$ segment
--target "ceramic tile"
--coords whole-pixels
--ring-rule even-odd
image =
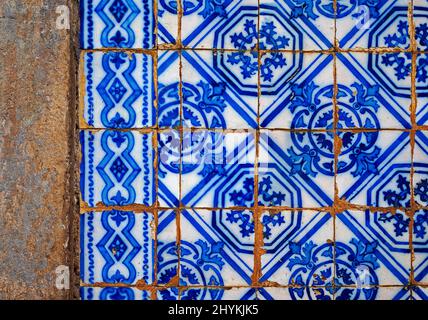
[[[428,131],[417,131],[415,138],[415,146],[413,158],[413,166],[414,170],[413,181],[414,194],[415,200],[419,205],[424,207],[428,207]]]
[[[80,16],[81,20],[81,29],[80,36],[82,49],[124,48],[143,49],[150,49],[154,47],[155,41],[155,32],[154,5],[153,0],[145,0],[141,1],[131,0],[81,0]]]
[[[126,211],[111,210],[99,212],[89,212],[81,215],[80,221],[81,231],[80,243],[81,251],[81,281],[86,284],[109,283],[134,284],[143,282],[150,285],[154,279],[154,252],[153,223],[154,219],[153,214],[145,212],[141,213]],[[105,299],[112,298],[112,295],[128,296],[132,293],[126,290],[118,291],[113,288],[102,292],[85,292],[88,299],[90,294],[93,298]]]
[[[414,270],[414,277],[416,282],[423,284],[428,284],[428,251],[427,247],[428,241],[428,210],[417,210],[412,220],[413,224],[413,230],[412,239],[414,258],[413,264]],[[425,290],[425,296],[427,293]]]
[[[182,170],[181,174],[182,200],[183,205],[187,207],[227,208],[241,206],[250,208],[254,206],[255,156],[255,137],[252,133],[204,131],[184,132],[182,148]]]
[[[338,160],[337,186],[340,198],[352,204],[375,207],[410,209],[411,190],[410,186],[411,158],[412,153],[409,133],[400,131],[366,131],[358,132],[344,131],[339,133],[342,145]]]
[[[396,61],[402,61],[395,53],[344,53],[337,55],[337,81],[338,85],[337,102],[339,113],[339,119],[337,127],[343,129],[354,128],[377,129],[402,129],[411,127],[410,107],[411,103],[411,59],[406,61],[405,66],[398,65]]]
[[[334,157],[333,132],[322,132],[310,131],[302,132],[267,130],[261,131],[259,143],[259,204],[266,207],[318,208],[332,205],[334,198]]]
[[[152,139],[154,135],[127,131],[111,131],[107,130],[95,131],[86,130],[80,132],[80,138],[82,158],[80,169],[80,188],[82,201],[91,207],[95,207],[99,205],[112,206],[119,206],[137,204],[149,206],[153,205],[156,199],[156,186],[154,174],[154,152]]]
[[[158,51],[158,66],[157,70],[158,74],[158,124],[159,128],[163,129],[165,128],[176,129],[180,126],[182,117],[181,106],[181,89],[180,78],[181,74],[180,70],[181,62],[181,57],[178,51],[169,50],[167,51]]]
[[[333,218],[331,213],[311,211],[284,211],[282,212],[264,212],[260,219],[263,226],[264,253],[261,259],[261,270],[262,274],[260,282],[268,281],[283,286],[291,286],[286,294],[285,290],[280,296],[296,300],[314,299],[319,300],[332,300],[333,293],[334,262],[333,258],[334,248],[334,235]],[[269,298],[268,290],[264,298]]]
[[[190,287],[199,285],[208,286],[240,286],[251,285],[251,278],[253,273],[254,257],[254,233],[251,232],[252,212],[247,211],[243,212],[220,210],[213,211],[205,210],[183,210],[180,215],[180,227],[182,231],[180,241],[180,267],[181,271],[180,282]],[[249,224],[245,229],[250,231],[237,233],[238,225]],[[240,223],[235,223],[238,216],[242,219]]]
[[[271,77],[266,71],[260,80],[260,126],[265,128],[304,129],[314,130],[321,129],[331,129],[333,112],[334,78],[334,66],[333,55],[328,54],[275,52],[262,55],[262,59],[266,64],[266,69],[272,71]],[[275,68],[270,67],[271,58],[283,62]],[[329,123],[322,123],[319,119],[327,117],[331,117]]]
[[[229,292],[222,290],[212,290],[206,287],[241,286],[250,285],[254,261],[254,232],[249,225],[249,233],[238,234],[237,229],[244,223],[251,224],[252,212],[239,212],[220,210],[213,211],[205,210],[182,210],[178,222],[176,212],[168,211],[161,214],[158,232],[158,283],[164,286],[172,282],[178,275],[180,288],[170,288],[160,291],[157,296],[164,300],[191,299],[203,300],[208,299],[220,299],[239,294],[233,291]],[[177,226],[180,226],[181,234],[178,241],[179,245],[174,237]],[[242,223],[235,220],[235,216],[243,217]]]
[[[261,49],[276,50],[289,50],[298,51],[327,50],[333,47],[334,37],[334,20],[335,14],[333,6],[333,1],[327,0],[328,1],[274,0],[267,0],[265,1],[260,1],[260,39]],[[278,34],[274,42],[270,39]]]
[[[399,212],[397,214],[401,218],[391,219],[390,214],[384,215],[377,213],[349,210],[337,215],[336,224],[336,277],[344,295],[364,295],[366,299],[370,299],[372,295],[377,295],[377,289],[371,286],[384,285],[407,285],[410,277],[410,263],[411,259],[409,241],[410,237],[408,227],[396,222],[400,220],[406,220],[407,216]],[[348,262],[351,262],[353,274],[350,276]]]
[[[179,289],[173,287],[178,285],[176,278],[178,274],[179,264],[178,258],[179,246],[180,241],[177,232],[179,225],[178,219],[177,218],[178,212],[173,210],[168,210],[164,211],[161,211],[158,216],[157,237],[157,273],[156,275],[157,283],[160,288],[165,287],[164,289],[157,292],[158,299],[163,300],[177,300],[179,293]],[[167,289],[166,287],[171,284],[173,288]]]
[[[416,57],[416,79],[415,88],[417,96],[417,100],[416,119],[418,125],[424,126],[428,126],[428,52],[423,54],[418,54]]]
[[[166,208],[178,208],[180,204],[181,191],[180,184],[180,175],[182,166],[180,153],[181,147],[181,138],[182,136],[178,130],[165,130],[158,133],[158,163],[157,170],[158,192],[158,201],[160,206]]]
[[[251,50],[257,46],[258,38],[258,0],[194,1],[183,0],[182,3],[183,10],[181,36],[183,45],[187,47],[196,48],[218,48],[242,50]]]
[[[201,294],[203,290],[199,289],[191,289],[183,290],[180,296],[180,300],[205,300],[209,301],[216,300],[227,300],[225,301],[234,300],[256,300],[256,290],[252,288],[230,288],[226,289],[211,289],[207,290],[205,294]]]
[[[414,256],[414,260],[413,264],[414,270],[414,277],[417,282],[428,284],[428,210],[425,209],[428,207],[427,186],[428,179],[427,178],[428,172],[427,168],[428,150],[428,136],[427,132],[417,132],[415,139],[414,164],[413,162],[414,172],[413,182],[414,192],[414,196],[416,203],[425,208],[416,211],[412,219],[413,227],[412,240]]]
[[[412,290],[412,300],[428,300],[428,288],[426,287],[414,287]]]
[[[376,295],[371,297],[370,296],[371,300],[407,300],[411,299],[411,290],[405,287],[377,287],[376,290]],[[270,288],[264,288],[260,290],[259,297],[263,300],[293,300],[292,297],[293,288],[286,288],[272,287]],[[364,295],[352,295],[354,296],[340,297],[336,298],[336,300],[366,300]],[[308,292],[308,290],[305,291]]]
[[[147,291],[124,287],[105,287],[101,288],[97,287],[82,287],[80,290],[81,300],[95,300],[99,301],[112,300],[116,301],[129,300],[151,300],[151,293]]]
[[[151,55],[120,52],[90,52],[84,54],[82,63],[84,67],[83,79],[85,88],[83,117],[86,125],[96,128],[139,128],[156,126],[156,112],[154,107],[155,91],[154,80],[153,59]]]
[[[340,47],[345,49],[368,48],[398,48],[407,49],[410,43],[408,14],[410,1],[406,0],[382,0],[370,1],[360,0],[356,1],[344,0],[339,0],[337,14],[337,32],[336,36]]]
[[[428,159],[427,28],[428,0],[308,0],[83,0],[81,4],[81,59],[79,121],[81,151],[81,298],[87,300],[253,300],[427,300]]]
[[[159,46],[166,45],[176,45],[179,38],[179,29],[178,27],[180,19],[180,16],[178,15],[179,3],[180,0],[157,0],[157,32],[158,38],[157,38]]]
[[[258,89],[257,52],[227,52],[201,50],[197,51],[183,51],[182,70],[182,83],[183,97],[182,118],[184,127],[231,129],[257,128]],[[248,57],[254,57],[254,61],[248,63],[248,69],[243,65]]]

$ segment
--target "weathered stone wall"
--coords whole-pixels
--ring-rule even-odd
[[[72,230],[75,202],[74,174],[75,122],[74,102],[75,82],[75,34],[72,21],[72,30],[60,30],[56,29],[57,5],[69,5],[73,19],[77,11],[77,0],[9,0],[0,2],[0,129],[0,299],[64,299],[73,297],[72,290],[58,290],[55,285],[55,269],[60,265],[73,266],[74,244]]]

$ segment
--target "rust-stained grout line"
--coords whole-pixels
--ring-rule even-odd
[[[410,269],[409,280],[410,286],[415,282],[414,277],[414,270],[413,261],[414,257],[413,238],[414,217],[416,212],[416,203],[414,195],[414,167],[415,137],[417,128],[416,119],[417,94],[416,89],[416,79],[417,57],[417,46],[413,13],[413,0],[409,0],[408,5],[409,36],[410,38],[410,48],[412,52],[411,73],[411,96],[410,113],[412,129],[410,133],[411,160],[410,179],[410,195],[411,197],[410,202],[411,210],[404,212],[411,217],[408,228],[409,232]]]
[[[95,212],[115,210],[128,211],[135,211],[137,214],[146,211],[152,212],[156,209],[160,211],[173,210],[177,210],[177,208],[149,206],[134,204],[136,205],[114,206],[107,206],[101,205],[94,207],[81,207],[81,215],[90,212]],[[359,205],[349,203],[344,200],[340,200],[340,207],[343,212],[344,208],[362,211],[369,211],[375,213],[380,212],[393,214],[398,211],[406,211],[410,210],[410,207],[378,207]],[[272,207],[260,205],[257,207],[263,211],[287,211],[304,210],[317,211],[334,212],[334,206],[316,207],[298,207],[278,206]],[[185,210],[211,210],[215,211],[224,210],[237,210],[241,211],[246,210],[255,210],[255,206],[249,207],[236,206],[232,207],[215,207],[193,206],[192,207],[184,206],[178,209]],[[428,210],[428,208],[419,206],[416,208]]]
[[[338,158],[341,150],[342,142],[340,138],[337,133],[339,117],[339,113],[337,99],[338,90],[337,67],[337,57],[336,53],[339,46],[337,38],[337,0],[334,0],[333,3],[334,10],[333,37],[334,37],[333,42],[334,49],[333,56],[333,95],[332,99],[333,107],[333,127],[334,131],[333,138],[334,146],[333,144],[334,160],[334,194],[333,211],[326,214],[332,215],[333,223],[333,237],[332,241],[333,249],[333,267],[332,265],[333,272],[333,301],[336,297],[336,281],[334,281],[337,278],[336,273],[337,273],[336,266],[336,215],[337,213],[336,206],[338,203],[339,194],[337,181],[338,165]]]
[[[198,51],[221,52],[235,52],[252,53],[255,51],[248,49],[244,50],[229,48],[203,48],[197,47],[193,48],[189,47],[183,47],[178,44],[174,46],[169,46],[159,45],[158,48],[149,49],[129,48],[107,48],[85,49],[86,52],[106,52],[104,53],[113,52],[120,52],[139,53],[152,54],[158,50],[170,50],[193,51],[198,52]],[[398,47],[393,48],[387,47],[365,48],[353,48],[345,49],[337,47],[336,48],[317,50],[304,50],[282,49],[263,49],[263,51],[278,53],[299,53],[308,54],[312,53],[317,54],[327,54],[335,52],[338,53],[371,53],[375,54],[380,53],[399,53],[403,52],[412,53],[412,49],[406,49]],[[427,53],[428,51],[419,51],[419,53]]]
[[[180,290],[195,289],[204,288],[229,290],[234,289],[238,289],[245,288],[243,289],[266,288],[275,288],[288,289],[303,288],[320,289],[331,288],[328,286],[301,286],[296,284],[288,285],[283,285],[276,283],[272,282],[268,282],[261,285],[245,285],[225,286],[199,285],[195,285],[187,286],[189,285],[180,286]],[[92,288],[104,288],[108,287],[113,288],[134,288],[139,290],[154,291],[161,291],[165,289],[171,288],[175,288],[175,286],[168,285],[164,286],[154,285],[136,285],[121,283],[102,283],[88,284],[81,282],[80,285],[81,287]],[[363,288],[398,288],[407,289],[410,287],[407,285],[372,285],[368,284]],[[340,288],[346,288],[355,289],[355,285],[341,285]],[[428,284],[421,283],[417,285],[428,289]]]
[[[409,133],[416,130],[428,130],[428,126],[416,126],[413,128],[404,129],[398,128],[391,128],[373,129],[361,127],[362,128],[337,128],[336,130],[332,129],[308,129],[300,128],[296,129],[280,128],[262,128],[259,130],[265,132],[276,131],[280,131],[298,133],[312,133],[316,132],[321,133],[328,133],[332,134],[336,132],[368,133],[373,132],[387,131],[396,132],[407,132]],[[90,126],[88,127],[80,127],[81,130],[89,130],[93,132],[111,130],[119,132],[137,132],[141,134],[150,134],[157,130],[159,134],[164,132],[169,133],[172,131],[177,130],[177,128],[158,128],[154,127],[144,128],[95,128]],[[243,128],[239,129],[204,128],[198,127],[183,127],[182,132],[206,132],[229,133],[250,133],[255,134],[258,129],[247,129]]]
[[[254,209],[252,213],[254,226],[254,249],[252,283],[253,287],[259,285],[259,280],[261,276],[261,258],[263,247],[263,227],[260,219],[261,213],[259,207],[259,154],[260,132],[260,114],[261,92],[261,65],[262,53],[260,50],[260,0],[258,0],[257,28],[257,39],[256,41],[258,70],[257,71],[257,120],[257,128],[254,136],[253,137],[255,145],[254,177]]]
[[[156,286],[158,283],[158,238],[159,216],[159,196],[158,198],[159,190],[159,175],[158,177],[159,163],[159,125],[158,121],[159,117],[159,100],[158,102],[159,90],[158,82],[159,80],[158,70],[159,52],[158,48],[159,46],[159,40],[158,33],[159,35],[158,22],[158,1],[153,1],[154,9],[154,17],[155,23],[154,27],[155,31],[155,42],[156,52],[153,56],[154,86],[155,98],[154,96],[155,118],[155,129],[153,133],[154,161],[155,196],[154,203],[155,209],[153,212],[154,221],[152,227],[152,232],[154,244],[154,252],[153,273],[154,277],[153,282]],[[150,290],[151,300],[157,300],[157,290]]]
[[[176,236],[177,248],[177,272],[176,279],[173,279],[175,286],[179,288],[177,300],[181,300],[182,291],[180,287],[181,269],[181,251],[182,253],[181,242],[182,238],[181,233],[181,226],[182,204],[182,176],[183,160],[182,156],[183,146],[183,137],[184,133],[183,129],[184,125],[183,118],[183,73],[182,46],[182,34],[183,12],[183,5],[182,1],[177,1],[178,23],[178,39],[177,41],[180,48],[179,53],[179,96],[180,100],[179,115],[179,135],[180,133],[179,153],[180,157],[179,162],[179,209],[175,212],[176,216],[176,222],[177,232]]]

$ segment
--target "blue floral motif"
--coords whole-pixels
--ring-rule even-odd
[[[227,62],[233,65],[239,65],[244,79],[257,77],[260,68],[260,76],[263,82],[271,82],[273,78],[273,74],[274,70],[283,68],[288,64],[283,53],[276,51],[282,49],[286,49],[289,45],[291,39],[283,35],[278,34],[275,24],[271,21],[267,21],[262,24],[260,30],[260,38],[257,29],[256,21],[246,19],[244,26],[244,32],[235,33],[231,37],[231,42],[235,48],[240,51],[229,53]],[[272,50],[264,54],[261,58],[259,69],[259,55],[257,49],[257,44],[260,50]]]
[[[186,127],[219,128],[226,128],[226,123],[223,114],[226,106],[224,98],[226,88],[223,82],[211,85],[201,80],[196,86],[183,82],[182,90],[183,94],[182,121],[180,121],[180,98],[178,94],[179,88],[178,83],[163,87],[159,91],[159,126],[176,129],[182,124]],[[222,175],[224,171],[224,156],[226,151],[221,135],[214,132],[186,132],[180,142],[180,135],[178,131],[172,130],[161,135],[159,143],[159,155],[161,167],[158,174],[164,178],[168,172],[178,173],[180,168],[180,157],[185,158],[190,155],[191,161],[181,161],[181,174],[186,174],[200,168],[199,175],[205,177],[213,173]]]
[[[294,94],[288,107],[293,114],[292,129],[304,129],[331,130],[327,132],[292,132],[294,147],[290,147],[287,152],[292,162],[291,174],[304,174],[314,178],[320,172],[327,175],[334,175],[334,117],[332,104],[322,104],[321,98],[332,99],[334,90],[332,85],[322,88],[311,82],[300,85],[294,84],[291,89]],[[367,87],[355,82],[350,89],[340,84],[337,96],[339,107],[336,134],[341,140],[342,144],[341,154],[348,157],[347,162],[341,157],[338,163],[338,173],[346,172],[354,168],[351,174],[355,176],[360,176],[366,172],[377,174],[376,161],[380,154],[381,149],[375,145],[379,133],[373,132],[356,133],[339,129],[352,129],[358,127],[373,129],[379,128],[379,122],[376,116],[379,106],[376,96],[379,89],[378,85]]]
[[[119,300],[117,301],[124,300],[129,300],[131,301],[135,299],[135,295],[131,288],[123,288],[125,287],[115,288],[111,287],[109,288],[103,288],[100,294],[100,300]]]
[[[101,145],[106,154],[106,155],[97,167],[98,172],[105,183],[105,186],[102,192],[102,202],[107,205],[121,205],[134,203],[136,195],[136,191],[132,186],[133,181],[135,180],[141,169],[130,154],[134,146],[134,138],[131,132],[107,131],[103,133],[101,140]],[[118,149],[122,147],[123,143],[127,145],[119,155],[110,147],[109,143],[116,145]],[[110,192],[114,189],[118,189],[117,193],[113,196]],[[107,169],[112,175],[108,174]],[[116,159],[111,162],[114,157]]]
[[[272,206],[280,206],[285,200],[285,193],[273,191],[271,178],[268,175],[267,177],[263,177],[259,183],[258,194],[259,192],[259,205]],[[230,193],[230,199],[234,206],[239,207],[254,207],[254,185],[255,183],[253,178],[246,178],[243,184],[243,188],[239,191],[235,190]],[[254,222],[251,213],[240,210],[232,210],[226,213],[227,217],[225,220],[233,224],[239,224],[239,226],[242,237],[250,237],[250,235],[254,234]],[[281,225],[286,222],[281,214],[271,216],[265,216],[262,221],[264,228],[263,232],[265,239],[269,239],[271,235],[271,228],[277,226]]]
[[[333,248],[333,243],[324,244],[320,246],[311,241],[305,242],[304,244],[296,243],[290,243],[290,252],[291,256],[288,261],[287,267],[291,273],[289,283],[292,287],[288,290],[294,299],[298,298],[303,299],[306,294],[309,298],[320,300],[330,300],[333,293],[338,300],[344,299],[357,298],[362,292],[367,299],[374,299],[376,295],[377,289],[372,287],[368,288],[357,287],[352,289],[345,287],[360,284],[373,286],[378,284],[378,280],[375,272],[380,266],[376,258],[377,242],[366,242],[353,238],[350,243],[354,249],[344,243],[337,242]],[[365,283],[360,283],[361,279],[361,274],[360,270],[366,270],[366,274]],[[333,268],[335,263],[336,275],[334,275]],[[335,247],[335,259],[333,253]]]
[[[205,18],[217,13],[218,16],[226,18],[227,17],[226,4],[227,6],[226,0],[160,0],[161,7],[173,14],[178,14],[177,2],[181,1],[183,13],[184,16],[190,15],[194,13],[200,11],[197,13]]]
[[[400,174],[399,174],[395,181],[396,189],[389,189],[383,192],[383,197],[389,206],[397,208],[406,208],[410,207],[411,190],[408,178]],[[387,212],[378,214],[378,220],[384,223],[392,223],[394,227],[394,232],[397,237],[402,236],[409,232],[410,222],[410,218],[403,213],[399,211],[394,213]],[[423,239],[427,232],[428,226],[428,210],[421,210],[415,214],[413,225],[415,237],[418,239]],[[428,179],[424,179],[416,183],[414,190],[415,198],[416,202],[419,200],[423,202],[427,200],[427,189],[426,187]]]
[[[395,52],[386,54],[381,58],[381,63],[387,67],[391,67],[394,69],[397,80],[403,80],[411,76],[412,64],[412,54],[404,52]],[[409,26],[407,20],[400,20],[398,23],[396,33],[385,36],[384,40],[387,47],[391,48],[402,47],[406,49],[410,46],[410,41]],[[416,71],[416,79],[418,83],[427,83],[428,79],[428,54],[421,54],[417,56]],[[428,23],[422,23],[424,24],[417,25],[415,29],[415,39],[417,40],[419,49],[424,51],[428,49]]]
[[[158,271],[160,284],[168,284],[177,274],[178,256],[180,256],[180,286],[204,286],[204,288],[192,288],[188,290],[181,295],[181,299],[188,300],[202,300],[208,293],[211,300],[220,299],[222,295],[222,291],[209,289],[207,286],[222,286],[224,283],[220,272],[225,264],[221,255],[224,244],[221,242],[209,243],[203,240],[197,240],[194,244],[182,240],[179,248],[175,243],[170,243],[165,245],[161,243],[159,245]],[[179,293],[177,287],[170,290],[165,290],[159,292],[164,300],[176,300]]]
[[[136,114],[132,104],[141,96],[142,92],[132,75],[132,74],[136,68],[136,60],[134,54],[130,59],[125,53],[113,52],[103,56],[102,64],[106,75],[97,87],[97,89],[105,105],[102,109],[101,116],[101,121],[103,126],[111,128],[129,128],[135,125]],[[118,106],[122,106],[128,114],[128,118],[126,121],[117,111],[113,117],[109,113]],[[122,81],[126,81],[131,91],[127,99],[124,99],[125,95],[128,91],[122,82]],[[120,78],[124,79],[121,81]]]
[[[102,277],[104,282],[115,283],[133,283],[136,279],[137,272],[135,266],[132,262],[134,258],[142,247],[140,245],[130,232],[135,224],[135,218],[133,212],[127,212],[114,210],[112,211],[106,211],[102,213],[101,221],[106,233],[96,246],[106,262],[102,270]],[[128,274],[124,274],[122,267],[126,269]],[[125,226],[121,227],[123,223]]]
[[[329,18],[335,18],[339,19],[348,16],[353,12],[352,17],[358,17],[363,13],[355,9],[365,6],[369,11],[370,17],[375,18],[379,17],[379,7],[383,4],[385,0],[336,0],[336,10],[334,9],[334,0],[292,0],[294,4],[292,7],[292,18],[305,17],[314,20],[320,17],[314,12],[316,11],[322,15]]]
[[[182,114],[184,125],[190,127],[219,128],[226,128],[223,112],[226,106],[224,97],[226,89],[225,83],[215,83],[211,84],[201,81],[195,86],[188,83],[182,83],[183,109]],[[180,126],[180,106],[179,83],[175,83],[170,85],[161,87],[159,91],[159,126],[173,128]]]
[[[103,31],[101,37],[101,43],[103,47],[107,47],[130,48],[135,42],[135,33],[130,26],[141,11],[132,0],[115,0],[110,6],[110,0],[102,0],[95,9],[96,12],[106,24],[106,27]],[[107,10],[111,13],[115,19],[115,21],[111,20],[105,11],[108,5],[109,6]],[[118,30],[117,26],[121,26]],[[116,33],[112,33],[114,29]],[[127,14],[127,17],[124,21],[124,19]]]

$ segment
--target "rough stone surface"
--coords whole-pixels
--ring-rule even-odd
[[[57,18],[56,7],[63,4],[76,5],[75,1],[57,0],[9,0],[0,2],[0,115],[0,299],[64,299],[72,297],[71,290],[58,290],[55,285],[56,274],[55,269],[61,265],[73,265],[73,253],[69,219],[74,206],[73,202],[74,134],[73,90],[74,86],[73,61],[74,56],[70,30],[56,30],[55,23]]]

